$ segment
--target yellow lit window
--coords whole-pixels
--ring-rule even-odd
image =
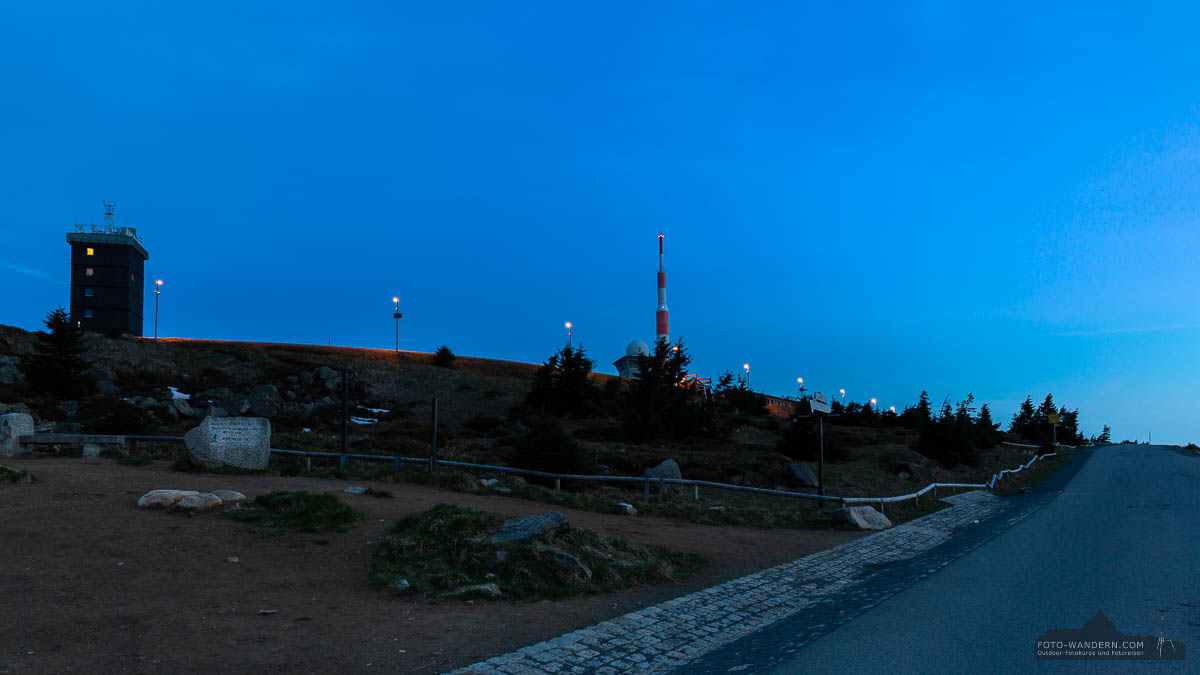
[[[94,254],[94,249],[92,248],[87,248],[86,251],[86,255],[91,256],[95,255]]]

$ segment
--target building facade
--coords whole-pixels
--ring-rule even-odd
[[[109,226],[77,225],[74,232],[67,233],[66,238],[71,247],[70,315],[85,330],[104,333],[128,333],[139,337],[143,335],[144,264],[149,257],[134,228]]]

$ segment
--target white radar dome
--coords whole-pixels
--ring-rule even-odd
[[[640,355],[650,355],[650,350],[648,346],[645,342],[638,340],[630,342],[626,349],[626,355],[632,357]]]

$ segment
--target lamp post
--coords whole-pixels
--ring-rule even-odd
[[[843,405],[844,407],[845,403],[846,391],[843,387],[841,390],[840,388],[840,393]]]
[[[797,381],[801,398],[803,398],[804,386],[804,382],[802,377],[797,377]]]
[[[156,280],[155,295],[155,312],[154,335],[155,342],[157,340],[157,329],[159,309],[159,297],[161,294],[161,288],[164,282],[160,279]]]
[[[870,400],[870,404],[872,408],[877,410],[877,399],[875,398],[871,398]]]
[[[748,389],[750,386],[750,367],[748,363],[743,365],[745,373],[746,381],[746,385]]]
[[[399,351],[398,344],[398,326],[399,320],[403,315],[399,312],[398,303],[398,296],[393,297],[394,308],[393,317],[395,321],[395,350],[398,355]]]
[[[571,322],[566,322],[565,325],[568,331],[568,349],[572,348],[573,332],[573,326]]]
[[[894,405],[889,407],[889,411],[894,414],[895,414],[896,410]]]

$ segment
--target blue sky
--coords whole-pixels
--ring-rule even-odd
[[[461,354],[539,362],[563,343],[565,320],[606,373],[630,340],[653,338],[657,234],[666,233],[671,332],[684,337],[703,376],[751,365],[755,387],[790,394],[801,375],[810,388],[901,407],[927,388],[935,402],[972,393],[1006,419],[1027,393],[1079,407],[1086,434],[1109,422],[1116,437],[1184,443],[1200,437],[1194,384],[1200,374],[1198,187],[1200,58],[1192,6],[940,3],[901,8],[891,3],[764,4],[726,3],[204,3],[26,3],[0,7],[0,63],[4,64],[0,176],[0,322],[35,329],[45,311],[67,301],[68,250],[62,235],[74,224],[102,221],[101,199],[117,200],[117,223],[138,227],[151,254],[146,277],[165,279],[160,331],[163,335],[388,347],[393,339],[390,297],[402,298],[401,346],[427,351],[445,343]]]

